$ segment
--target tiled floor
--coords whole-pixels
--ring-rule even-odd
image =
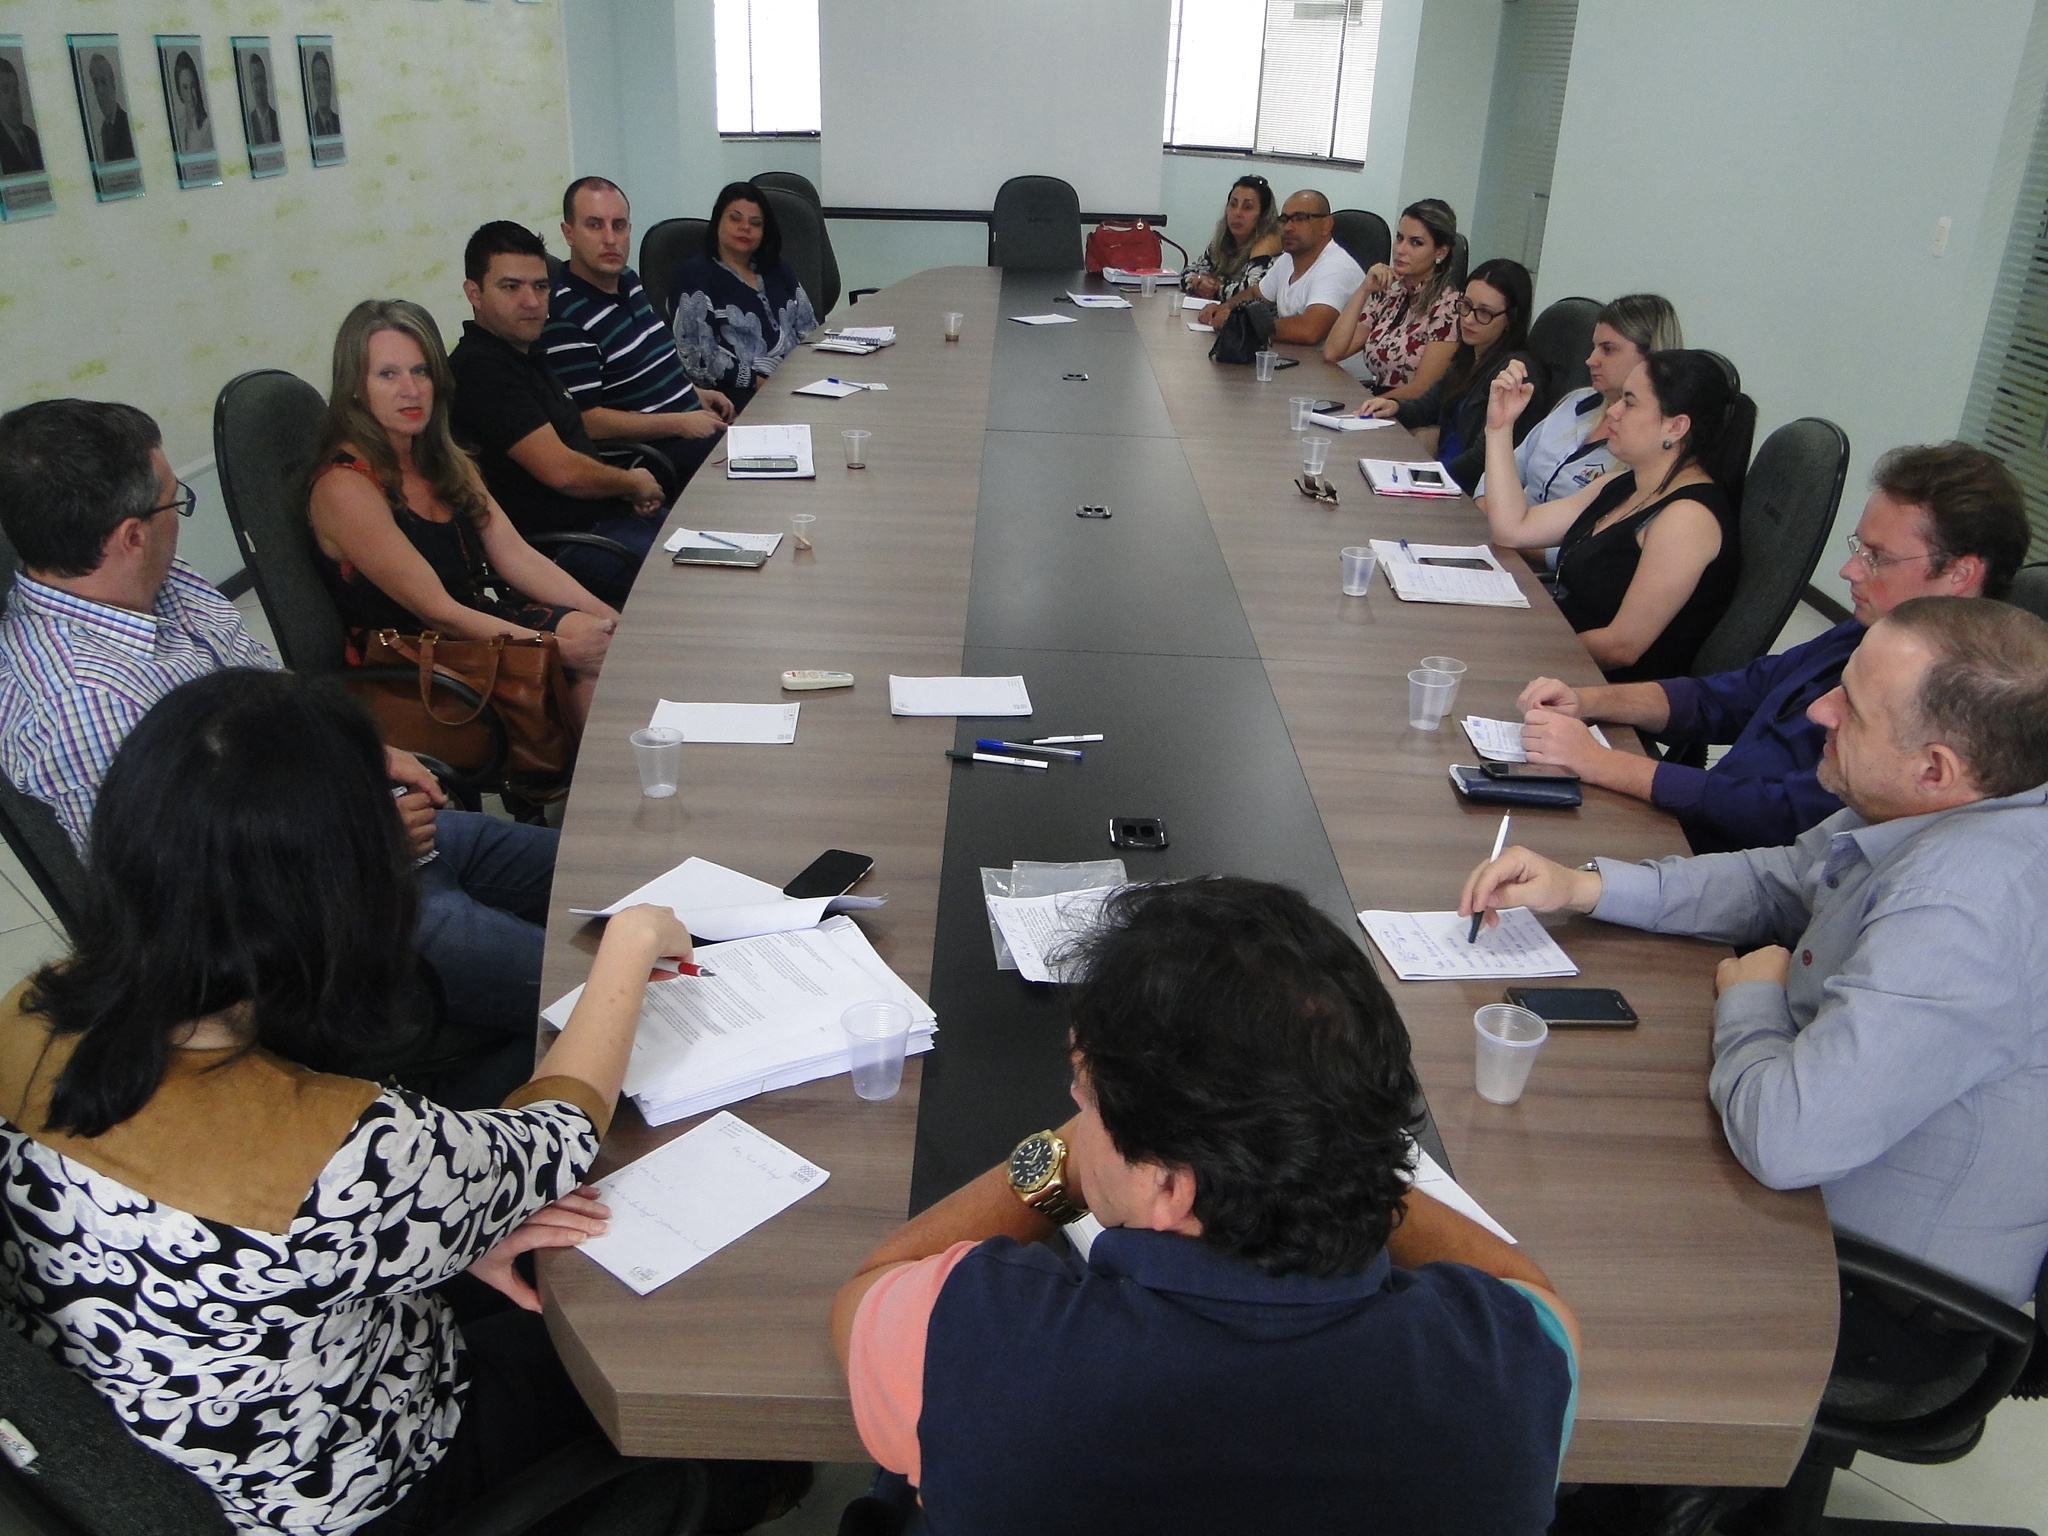
[[[1915,1466],[1862,1456],[1851,1471],[1837,1475],[1828,1513],[1863,1519],[1890,1519],[1930,1524],[1967,1523],[2031,1526],[2048,1536],[2048,1402],[2009,1403],[1994,1412],[1983,1443],[1967,1459],[1944,1466]],[[0,846],[0,987],[63,952],[64,938],[50,920],[47,906],[9,851]],[[813,1492],[795,1512],[761,1529],[777,1536],[832,1536],[844,1505],[864,1490],[873,1468],[860,1465],[821,1465]],[[1789,621],[1778,645],[1781,649],[1826,631],[1831,621],[1803,604]],[[253,631],[267,640],[269,631],[252,593],[237,603]]]

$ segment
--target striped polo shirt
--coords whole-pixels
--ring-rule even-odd
[[[552,292],[549,321],[537,345],[580,411],[600,406],[639,413],[687,412],[704,408],[678,356],[673,336],[653,308],[635,271],[623,269],[616,293],[605,293],[565,268]]]

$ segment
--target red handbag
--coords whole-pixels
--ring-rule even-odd
[[[1162,249],[1160,237],[1147,221],[1141,220],[1132,223],[1106,223],[1098,225],[1086,239],[1085,262],[1088,272],[1099,274],[1107,266],[1134,271],[1159,270],[1162,265]]]

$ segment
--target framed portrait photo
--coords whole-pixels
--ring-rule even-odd
[[[42,143],[33,105],[23,37],[15,34],[0,34],[0,220],[8,221],[46,216],[56,211]]]
[[[235,36],[229,38],[235,66],[245,142],[248,151],[251,177],[257,179],[285,174],[287,168],[269,37]]]
[[[67,38],[96,195],[102,202],[141,196],[144,190],[117,34],[70,34]]]
[[[296,39],[302,83],[302,91],[312,162],[316,168],[342,165],[346,158],[342,124],[339,112],[332,35],[299,35]]]
[[[218,185],[222,182],[215,124],[207,98],[201,39],[195,35],[158,35],[155,39],[179,186],[185,188]]]

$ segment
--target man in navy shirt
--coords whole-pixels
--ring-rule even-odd
[[[933,1533],[1229,1533],[1288,1530],[1536,1536],[1548,1528],[1576,1390],[1576,1322],[1542,1271],[1517,1248],[1409,1186],[1416,1084],[1406,1031],[1360,945],[1294,891],[1260,881],[1215,877],[1126,890],[1108,902],[1071,996],[1074,1118],[1024,1139],[1010,1159],[922,1213],[873,1251],[837,1296],[831,1322],[862,1441],[882,1467],[914,1483]]]
[[[1978,448],[1954,443],[1894,449],[1880,460],[1841,575],[1850,585],[1854,616],[1814,640],[1724,675],[1578,688],[1540,677],[1522,690],[1523,744],[1530,761],[1571,767],[1585,781],[1649,801],[1676,814],[1695,854],[1787,845],[1842,806],[1816,778],[1826,732],[1806,716],[1807,706],[1834,689],[1867,628],[1910,597],[2004,597],[2031,538],[2021,489],[2003,463]],[[1587,720],[1638,726],[1669,745],[1732,744],[1710,770],[1603,748],[1588,732]]]

